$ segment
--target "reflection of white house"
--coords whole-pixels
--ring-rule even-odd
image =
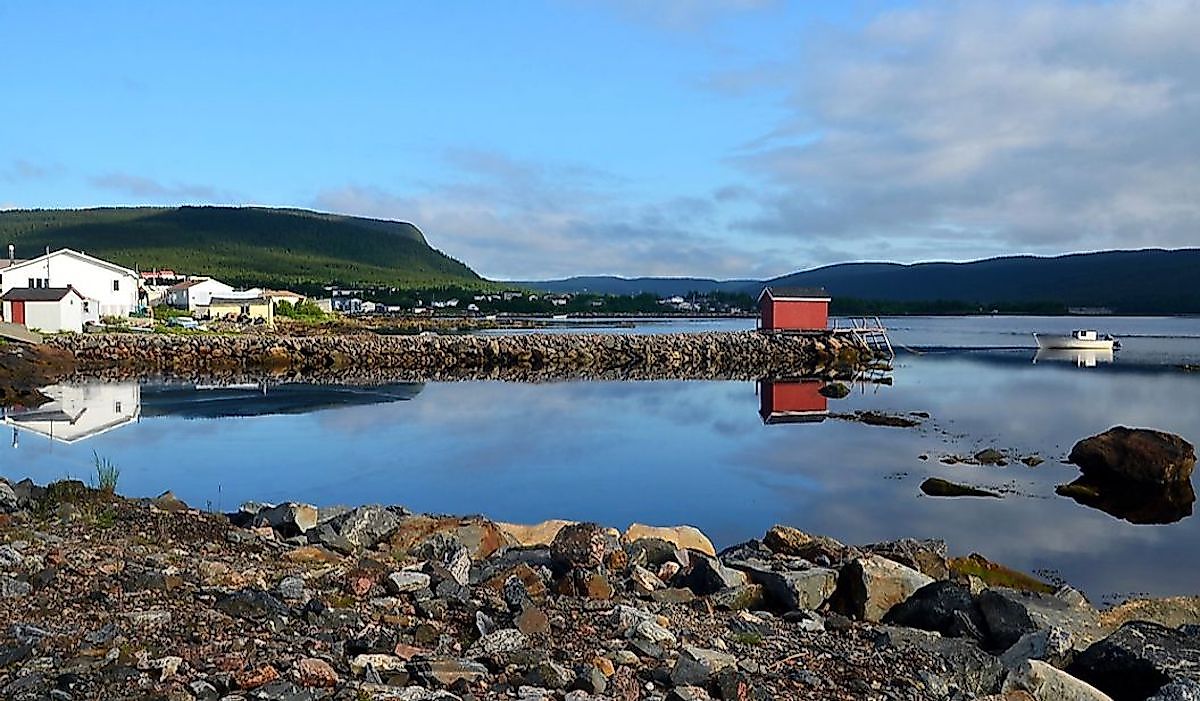
[[[0,269],[0,294],[19,288],[39,289],[72,287],[88,300],[95,300],[99,306],[98,313],[102,316],[127,316],[138,307],[140,276],[133,270],[69,249],[64,248],[29,260],[8,260]]]
[[[73,385],[55,385],[42,390],[52,400],[36,408],[11,410],[4,417],[5,423],[19,429],[45,436],[53,440],[69,444],[79,442],[136,421],[141,414],[141,389],[137,383],[97,383]]]
[[[13,288],[1,296],[3,319],[16,324],[23,324],[26,328],[49,332],[71,331],[78,333],[82,332],[84,323],[99,321],[96,301],[86,299],[73,287],[62,288]]]
[[[233,287],[214,279],[208,278],[185,281],[167,289],[166,302],[169,306],[190,311],[194,310],[198,307],[207,307],[214,295],[225,296],[233,291]]]

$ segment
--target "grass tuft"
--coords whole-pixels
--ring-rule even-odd
[[[96,488],[109,495],[114,494],[117,486],[120,474],[120,470],[115,463],[106,457],[100,456],[97,452],[93,451],[93,460],[95,469],[96,481]]]

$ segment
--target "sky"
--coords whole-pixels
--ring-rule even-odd
[[[514,2],[77,2],[0,1],[0,208],[199,204],[292,206],[414,222],[434,245],[492,279],[539,279],[582,274],[653,275],[762,278],[829,263],[859,260],[920,261],[1200,244],[1200,0],[964,0],[960,2],[721,0],[521,0]]]

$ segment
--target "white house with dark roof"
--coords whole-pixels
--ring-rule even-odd
[[[127,316],[139,307],[140,276],[136,272],[113,263],[76,251],[63,248],[29,260],[7,259],[0,268],[0,294],[5,294],[15,288],[40,289],[60,289],[73,288],[79,295],[97,305],[99,316]]]
[[[60,288],[14,288],[0,296],[4,320],[46,332],[60,332],[64,331],[81,332],[85,323],[99,321],[96,302],[87,299],[72,287]]]

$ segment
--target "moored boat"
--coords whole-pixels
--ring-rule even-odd
[[[1033,334],[1039,348],[1050,349],[1085,350],[1106,350],[1111,351],[1119,348],[1119,341],[1107,334],[1101,336],[1094,330],[1076,330],[1068,335]]]

